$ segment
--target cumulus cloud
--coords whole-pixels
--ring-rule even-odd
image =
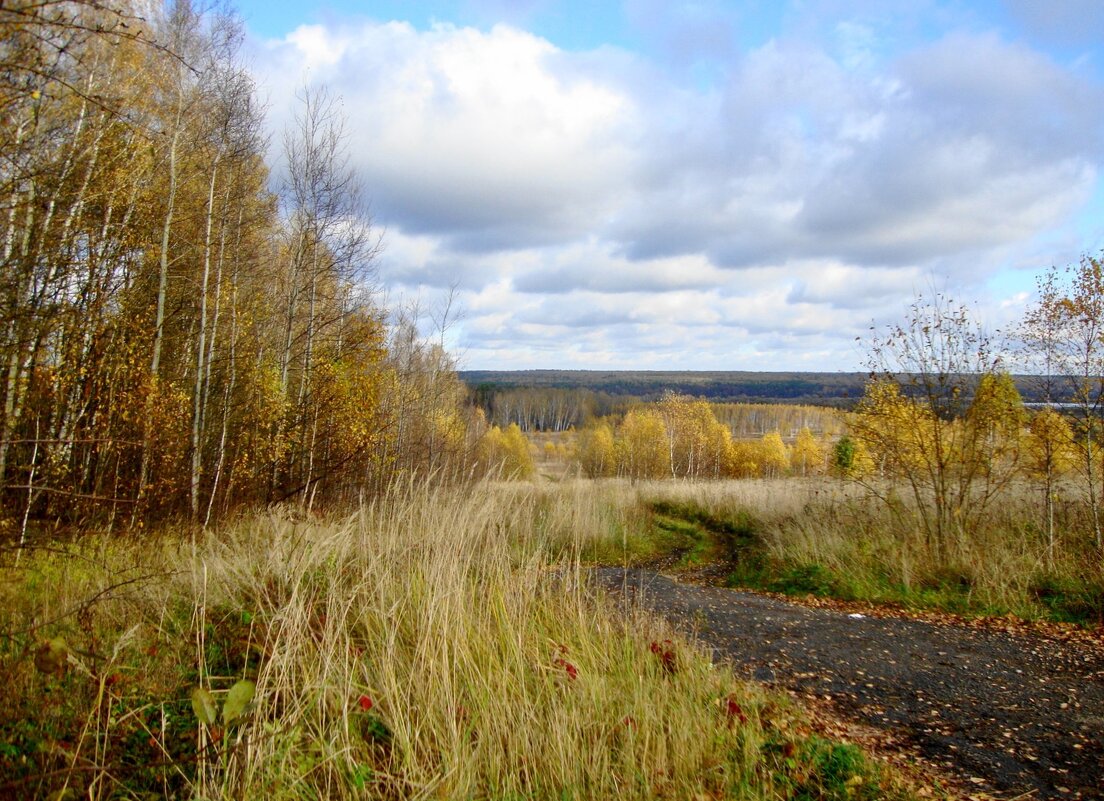
[[[662,178],[651,177],[654,191],[637,195],[620,233],[630,253],[637,257],[705,250],[719,266],[737,267],[785,258],[842,256],[861,264],[916,264],[953,252],[1026,240],[1062,219],[1087,200],[1096,185],[1102,128],[1094,118],[1104,106],[1100,90],[1025,48],[1004,43],[992,35],[969,36],[962,33],[915,52],[875,78],[849,72],[819,49],[771,43],[748,55],[730,81],[704,129],[711,134],[682,156],[672,140],[655,162]],[[666,216],[676,224],[660,226]]]
[[[343,97],[353,159],[389,223],[412,233],[430,233],[448,239],[451,247],[475,251],[490,251],[541,243],[551,243],[585,233],[596,218],[602,218],[624,183],[632,153],[627,145],[637,124],[634,99],[589,75],[556,68],[558,50],[547,41],[502,24],[486,32],[442,25],[421,33],[405,23],[367,24],[330,31],[319,26],[300,27],[281,42],[270,43],[262,57],[275,67],[267,70],[274,98],[291,98],[298,81],[324,82]],[[274,116],[286,120],[295,110],[281,103]]]
[[[529,259],[529,265],[515,270],[514,288],[520,292],[546,294],[562,294],[581,290],[601,293],[664,292],[694,288],[703,289],[723,286],[729,278],[701,255],[633,262],[591,242],[574,246],[566,246],[542,259]]]
[[[897,31],[875,3],[845,2],[818,26],[786,24],[753,46],[736,46],[748,23],[723,3],[667,4],[631,0],[624,11],[652,47],[643,53],[607,46],[584,52],[567,50],[521,27],[538,2],[508,23],[481,29],[440,24],[422,31],[404,22],[348,21],[341,25],[306,25],[256,48],[257,70],[271,97],[274,129],[293,117],[295,87],[322,81],[343,98],[353,162],[363,176],[377,220],[388,229],[379,277],[400,291],[443,291],[458,285],[468,313],[457,339],[472,366],[792,366],[818,363],[852,370],[854,334],[902,304],[928,276],[945,276],[950,285],[1000,293],[1000,277],[1060,245],[1064,255],[1085,241],[1070,221],[1099,196],[1104,134],[1104,85],[1092,72],[994,28],[937,17],[945,32],[931,39]],[[1032,25],[1027,6],[1009,0],[1011,10]]]

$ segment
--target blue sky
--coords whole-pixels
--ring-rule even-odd
[[[947,2],[932,0],[741,2],[462,0],[435,3],[339,1],[314,5],[245,1],[236,5],[248,25],[248,56],[268,108],[274,144],[296,112],[295,93],[305,85],[324,84],[342,100],[351,158],[371,199],[374,223],[385,232],[378,282],[389,303],[417,298],[429,310],[453,286],[465,316],[446,333],[452,348],[470,368],[713,369],[860,369],[861,352],[854,343],[872,324],[895,320],[914,293],[936,286],[972,303],[990,328],[1014,328],[1040,271],[1104,248],[1104,3],[1094,0]]]

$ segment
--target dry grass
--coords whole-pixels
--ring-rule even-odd
[[[1023,485],[1010,488],[993,507],[981,527],[953,539],[948,555],[941,555],[927,543],[911,509],[908,497],[887,485],[876,488],[883,498],[856,484],[828,478],[703,482],[605,482],[591,493],[600,494],[630,526],[648,526],[645,511],[659,504],[683,508],[690,514],[702,513],[720,521],[741,521],[752,529],[761,551],[760,575],[745,574],[744,580],[789,589],[787,575],[795,575],[794,591],[815,590],[848,598],[892,601],[964,612],[1003,613],[1093,622],[1104,609],[1104,574],[1087,534],[1086,511],[1074,488],[1064,488],[1057,505],[1055,546],[1052,556],[1040,521],[1040,502],[1036,489]],[[812,586],[801,582],[811,571],[819,576]]]
[[[321,521],[277,515],[250,519],[198,541],[162,538],[136,544],[89,537],[64,557],[44,552],[27,554],[18,568],[7,567],[0,611],[0,660],[7,676],[7,712],[0,714],[0,794],[140,797],[143,793],[210,798],[781,798],[803,793],[812,798],[904,796],[904,791],[850,748],[812,739],[795,709],[711,665],[706,655],[651,618],[627,617],[587,590],[578,565],[588,547],[625,536],[637,523],[639,489],[578,482],[555,487],[509,484],[451,491],[408,486],[344,519]],[[220,702],[231,685],[244,677],[256,683],[253,706],[242,722],[209,726],[196,722],[187,699],[193,686],[207,687]],[[68,668],[55,674],[36,671],[31,655],[40,642],[62,635],[70,648]],[[677,657],[672,664],[656,656],[651,643],[668,640]],[[134,584],[110,588],[130,576]]]

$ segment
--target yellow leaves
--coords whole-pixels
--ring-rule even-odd
[[[364,362],[349,360],[336,360],[319,365],[315,371],[313,400],[315,404],[319,431],[314,436],[330,446],[332,459],[340,460],[370,446],[378,430],[382,427],[379,417],[379,372]]]
[[[778,477],[785,474],[789,465],[789,455],[779,432],[774,431],[766,433],[759,442],[759,447],[758,451],[760,472],[764,477]]]
[[[433,437],[444,447],[451,450],[460,449],[464,443],[467,431],[465,422],[462,418],[458,408],[453,407],[434,411],[430,416],[429,420]]]
[[[579,461],[586,475],[593,478],[615,476],[617,468],[617,454],[613,431],[608,423],[604,421],[583,431],[580,436],[579,449]]]
[[[727,474],[738,478],[748,478],[760,476],[760,464],[758,459],[759,445],[758,441],[744,440],[738,440],[732,442],[728,450],[726,461],[726,468]]]
[[[807,427],[799,432],[792,453],[779,431],[774,430],[757,439],[734,439],[729,426],[718,421],[714,406],[706,401],[670,394],[657,403],[630,408],[615,430],[605,420],[582,433],[579,442],[579,462],[585,473],[592,477],[616,475],[634,479],[750,477],[775,477],[785,475],[792,469],[803,474],[823,471],[825,463],[824,448]]]
[[[635,479],[660,478],[670,475],[670,464],[668,452],[667,430],[663,418],[655,408],[641,407],[629,411],[618,428],[616,440],[616,451],[619,474]]]
[[[528,441],[515,422],[504,431],[497,426],[493,426],[486,432],[480,444],[480,448],[484,462],[489,468],[501,470],[503,476],[507,478],[527,478],[533,475],[534,469]]]
[[[1072,430],[1067,418],[1051,408],[1045,408],[1036,413],[1031,419],[1027,435],[1024,439],[1023,455],[1026,469],[1035,476],[1058,475],[1068,472],[1073,466],[1076,456]]]
[[[792,470],[796,473],[803,476],[821,472],[824,465],[824,452],[808,427],[803,427],[798,434],[791,449],[790,462]]]
[[[1025,417],[1022,401],[1011,377],[1004,372],[980,376],[971,403],[963,417],[949,420],[937,418],[927,397],[917,400],[903,396],[896,382],[883,380],[869,382],[851,423],[856,439],[868,448],[873,458],[892,475],[916,475],[919,471],[932,474],[946,470],[955,470],[965,475],[977,475],[1014,462]]]
[[[921,469],[926,459],[939,451],[939,444],[943,439],[945,423],[937,418],[928,407],[901,395],[900,388],[896,382],[886,380],[870,381],[851,421],[856,441],[862,443],[875,461],[881,464],[891,474],[900,475]]]
[[[996,436],[1011,441],[1018,440],[1027,416],[1023,406],[1022,399],[1009,373],[983,375],[980,379],[972,402],[967,412],[968,421],[979,428],[983,434]]]

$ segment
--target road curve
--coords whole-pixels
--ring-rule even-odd
[[[748,677],[804,693],[829,696],[842,714],[905,736],[930,760],[995,795],[1007,797],[1104,799],[1104,655],[1101,648],[1037,636],[895,617],[866,617],[830,609],[810,608],[754,593],[686,584],[647,569],[594,568],[594,582],[629,603],[646,607],[688,632]]]

